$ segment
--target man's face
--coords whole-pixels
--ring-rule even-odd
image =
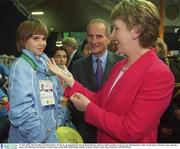
[[[63,45],[63,46],[66,50],[69,56],[77,49],[75,49],[71,46],[69,45],[64,44],[66,45]]]
[[[107,46],[109,42],[109,37],[107,37],[106,33],[106,29],[104,24],[100,23],[92,23],[94,24],[90,24],[87,31],[87,37],[88,45],[91,50],[92,54],[95,54],[93,55],[100,57],[98,56],[102,56],[105,52],[107,48]]]

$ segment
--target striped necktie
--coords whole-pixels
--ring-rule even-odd
[[[98,90],[101,86],[103,77],[103,69],[101,64],[101,60],[98,58],[96,59],[97,67],[95,75],[96,80],[96,84],[98,88]]]

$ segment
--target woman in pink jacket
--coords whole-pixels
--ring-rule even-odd
[[[69,86],[66,88],[65,95],[70,98],[76,108],[85,113],[85,120],[89,123],[95,126],[98,130],[97,142],[102,143],[118,143],[122,142],[135,143],[153,143],[157,142],[157,128],[159,124],[159,119],[169,104],[171,99],[174,83],[174,77],[168,68],[157,56],[154,49],[152,48],[159,34],[159,28],[160,22],[157,8],[150,2],[145,0],[122,0],[113,10],[111,16],[113,24],[112,38],[116,39],[116,43],[118,48],[118,52],[127,56],[128,57],[115,64],[107,81],[97,93],[92,92],[83,87],[82,85],[73,79],[72,75],[68,72],[66,68],[62,69],[58,68],[53,60],[49,64],[50,70],[66,81]]]

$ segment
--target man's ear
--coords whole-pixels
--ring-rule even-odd
[[[141,33],[141,29],[140,26],[134,26],[131,31],[132,40],[133,39],[137,39]]]

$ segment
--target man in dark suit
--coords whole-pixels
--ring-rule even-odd
[[[107,50],[108,45],[110,40],[109,35],[110,37],[110,26],[105,20],[101,19],[94,19],[88,23],[87,28],[87,37],[88,45],[91,50],[92,54],[84,58],[78,60],[73,64],[72,68],[72,72],[74,79],[78,81],[84,85],[87,88],[93,91],[97,91],[101,86],[107,79],[110,71],[112,67],[118,60],[122,59],[122,57],[111,52]],[[85,143],[96,143],[96,128],[89,124],[84,121],[84,119],[83,112],[78,111],[75,107],[71,106],[71,112],[72,120],[75,125],[80,133]],[[100,87],[97,83],[96,76],[98,64],[97,65],[96,59],[100,59],[103,72],[103,76],[100,85]]]
[[[83,56],[78,50],[78,44],[75,38],[71,37],[68,37],[62,40],[62,42],[63,46],[66,50],[68,54],[69,58],[68,65],[68,69],[71,73],[72,64],[78,59],[83,57]]]

